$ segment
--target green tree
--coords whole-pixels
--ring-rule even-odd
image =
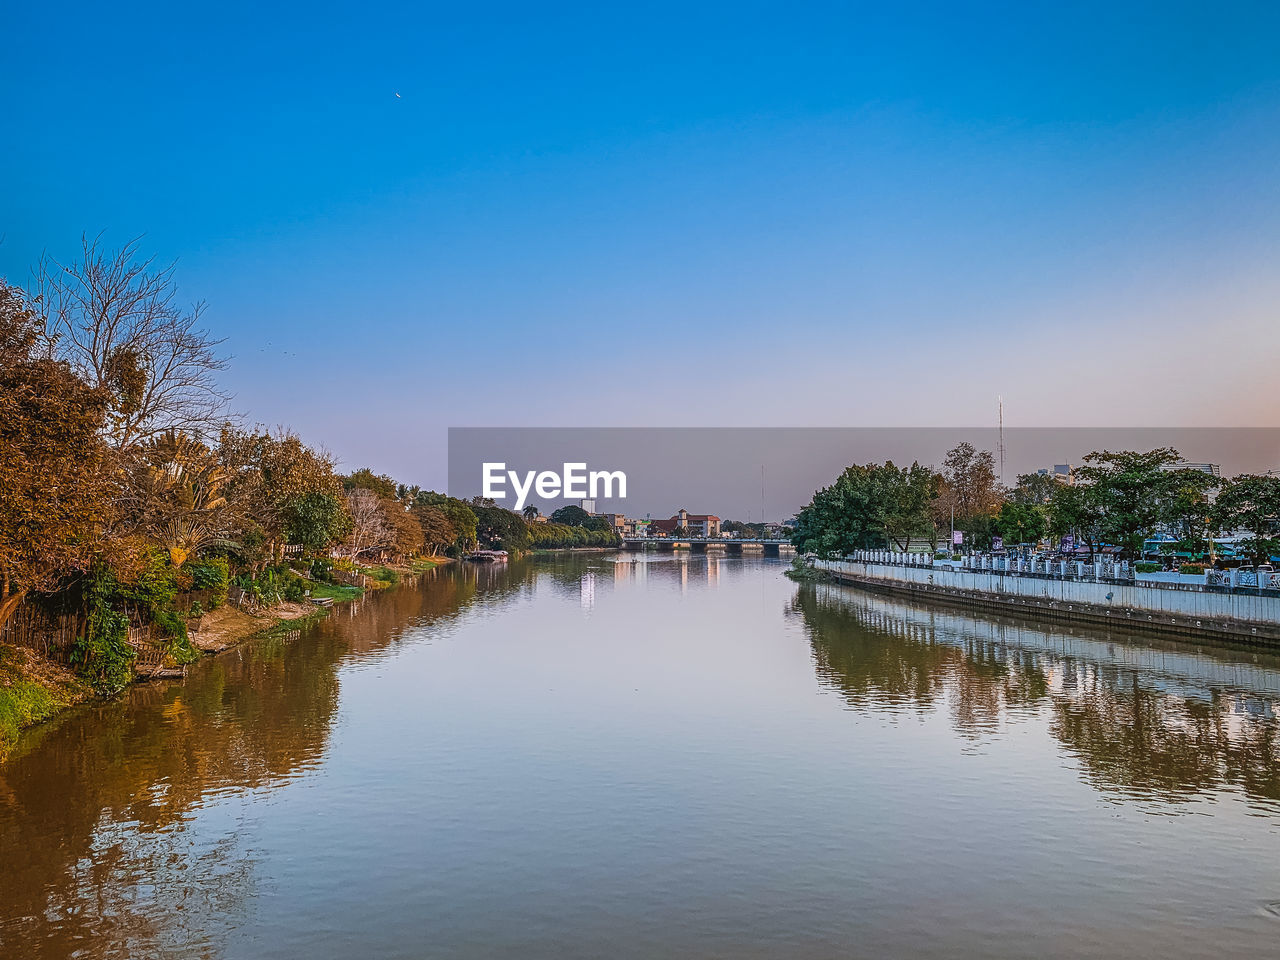
[[[1092,504],[1098,513],[1101,536],[1121,549],[1121,555],[1131,558],[1140,556],[1144,542],[1163,523],[1169,522],[1173,516],[1171,505],[1179,489],[1198,482],[1191,476],[1195,471],[1175,469],[1182,459],[1174,448],[1159,448],[1151,451],[1091,452],[1084,457],[1084,465],[1076,471],[1077,481],[1090,487]]]
[[[516,555],[528,549],[530,544],[528,526],[519,514],[501,507],[485,505],[473,502],[471,507],[476,517],[476,538],[480,546],[490,549],[502,549]]]
[[[874,465],[863,466],[853,465],[844,470],[832,485],[816,491],[810,502],[797,515],[797,525],[792,535],[792,542],[801,552],[814,553],[824,557],[838,554],[842,555],[858,549],[872,549],[885,546],[885,538],[876,503],[871,475]]]
[[[276,559],[276,548],[287,542],[299,543],[287,528],[291,524],[300,522],[299,511],[319,507],[319,500],[308,505],[299,505],[300,499],[316,494],[333,498],[345,513],[343,487],[330,456],[306,445],[297,434],[286,430],[272,432],[262,429],[243,431],[228,427],[222,431],[218,450],[219,458],[227,474],[225,489],[231,521],[236,527],[233,537],[242,558],[255,565]],[[339,531],[336,541],[349,533],[349,527],[330,514]],[[261,555],[256,544],[260,544],[267,549]],[[319,531],[313,530],[309,536],[317,536]],[[327,543],[314,548],[322,550]]]
[[[882,465],[870,464],[847,467],[832,485],[816,492],[810,504],[800,511],[791,539],[798,549],[823,555],[842,554],[858,549],[874,549],[893,542],[905,550],[914,536],[927,534],[930,528],[930,507],[936,488],[936,474],[917,463],[908,468],[898,468],[890,461]]]
[[[1215,532],[1215,522],[1213,516],[1213,491],[1222,484],[1219,478],[1203,471],[1190,469],[1170,470],[1161,494],[1164,508],[1163,525],[1178,538],[1178,549],[1199,557],[1208,552],[1209,540]]]
[[[1060,539],[1068,534],[1088,547],[1090,558],[1094,556],[1101,542],[1103,526],[1103,513],[1096,496],[1096,492],[1092,487],[1072,484],[1060,483],[1053,492],[1048,507],[1048,529],[1051,534]]]
[[[1016,485],[1009,493],[1009,500],[1018,504],[1046,505],[1051,501],[1056,490],[1063,482],[1047,474],[1035,473],[1018,475]]]
[[[885,536],[903,551],[907,551],[913,538],[931,533],[930,506],[937,493],[937,478],[933,471],[914,462],[909,468],[898,468],[890,461],[876,470],[877,481],[880,488],[883,506],[882,524]]]
[[[1239,475],[1224,485],[1213,506],[1213,520],[1220,529],[1230,531],[1244,531],[1250,535],[1243,545],[1247,554],[1257,563],[1266,562],[1271,556],[1280,555],[1280,476]]]
[[[550,516],[551,522],[569,526],[581,526],[586,527],[591,519],[591,514],[577,505],[567,505],[556,510]]]
[[[309,492],[293,498],[285,503],[282,512],[284,537],[288,543],[301,545],[307,552],[319,552],[344,539],[350,530],[351,521],[346,511],[344,500],[335,494],[322,492]]]
[[[1004,504],[994,520],[993,529],[1009,544],[1036,544],[1047,534],[1048,524],[1045,508],[1037,504],[1010,501]]]

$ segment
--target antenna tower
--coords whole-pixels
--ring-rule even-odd
[[[999,465],[999,475],[1000,483],[1004,484],[1005,464],[1005,455],[1006,451],[1005,447],[1003,429],[1003,397],[998,395],[998,446],[997,446]]]

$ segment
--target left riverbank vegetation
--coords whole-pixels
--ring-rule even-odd
[[[1163,448],[1146,451],[1091,451],[1066,481],[1044,473],[1021,475],[1012,487],[999,483],[993,454],[963,442],[948,452],[940,467],[872,463],[847,467],[832,484],[818,491],[798,515],[792,541],[800,552],[835,557],[860,549],[929,550],[949,556],[953,529],[963,534],[964,549],[989,550],[998,536],[1005,547],[1060,549],[1066,536],[1073,552],[1109,553],[1138,562],[1155,541],[1162,559],[1206,562],[1225,559],[1215,548],[1220,538],[1231,537],[1236,562],[1264,563],[1280,554],[1280,476],[1242,475],[1227,479],[1185,464],[1177,449]]]
[[[17,730],[76,700],[115,693],[142,672],[153,674],[189,663],[201,654],[200,629],[231,607],[266,625],[288,604],[294,617],[318,608],[303,601],[345,600],[484,545],[517,550],[584,543],[597,533],[560,524],[539,525],[486,502],[467,502],[398,482],[367,467],[342,476],[333,457],[288,429],[247,426],[230,413],[230,397],[219,388],[224,343],[205,327],[203,306],[185,307],[177,301],[173,270],[141,255],[136,243],[111,251],[97,239],[85,238],[75,261],[38,263],[30,291],[0,280],[0,756]]]

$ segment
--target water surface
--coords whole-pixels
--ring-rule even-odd
[[[1280,933],[1280,663],[1272,656],[915,606],[843,587],[790,583],[776,560],[596,557],[448,569],[343,610],[314,628],[248,645],[199,665],[185,683],[138,687],[118,702],[76,712],[29,735],[0,773],[0,957],[546,957],[1186,957],[1274,954]]]

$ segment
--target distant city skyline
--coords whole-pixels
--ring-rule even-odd
[[[1275,362],[1280,353],[1280,122],[1280,7],[1260,3],[959,6],[933,2],[905,12],[874,5],[535,8],[505,3],[477,9],[426,4],[320,10],[289,3],[243,11],[142,3],[129,6],[19,4],[5,13],[12,44],[0,69],[11,147],[0,155],[0,273],[22,285],[40,254],[71,258],[83,231],[173,261],[183,299],[208,301],[207,321],[233,359],[222,380],[250,422],[289,425],[354,468],[365,464],[410,482],[443,487],[448,427],[491,424],[784,426],[995,425],[996,395],[1004,395],[1006,426],[1128,424],[1276,426]]]

